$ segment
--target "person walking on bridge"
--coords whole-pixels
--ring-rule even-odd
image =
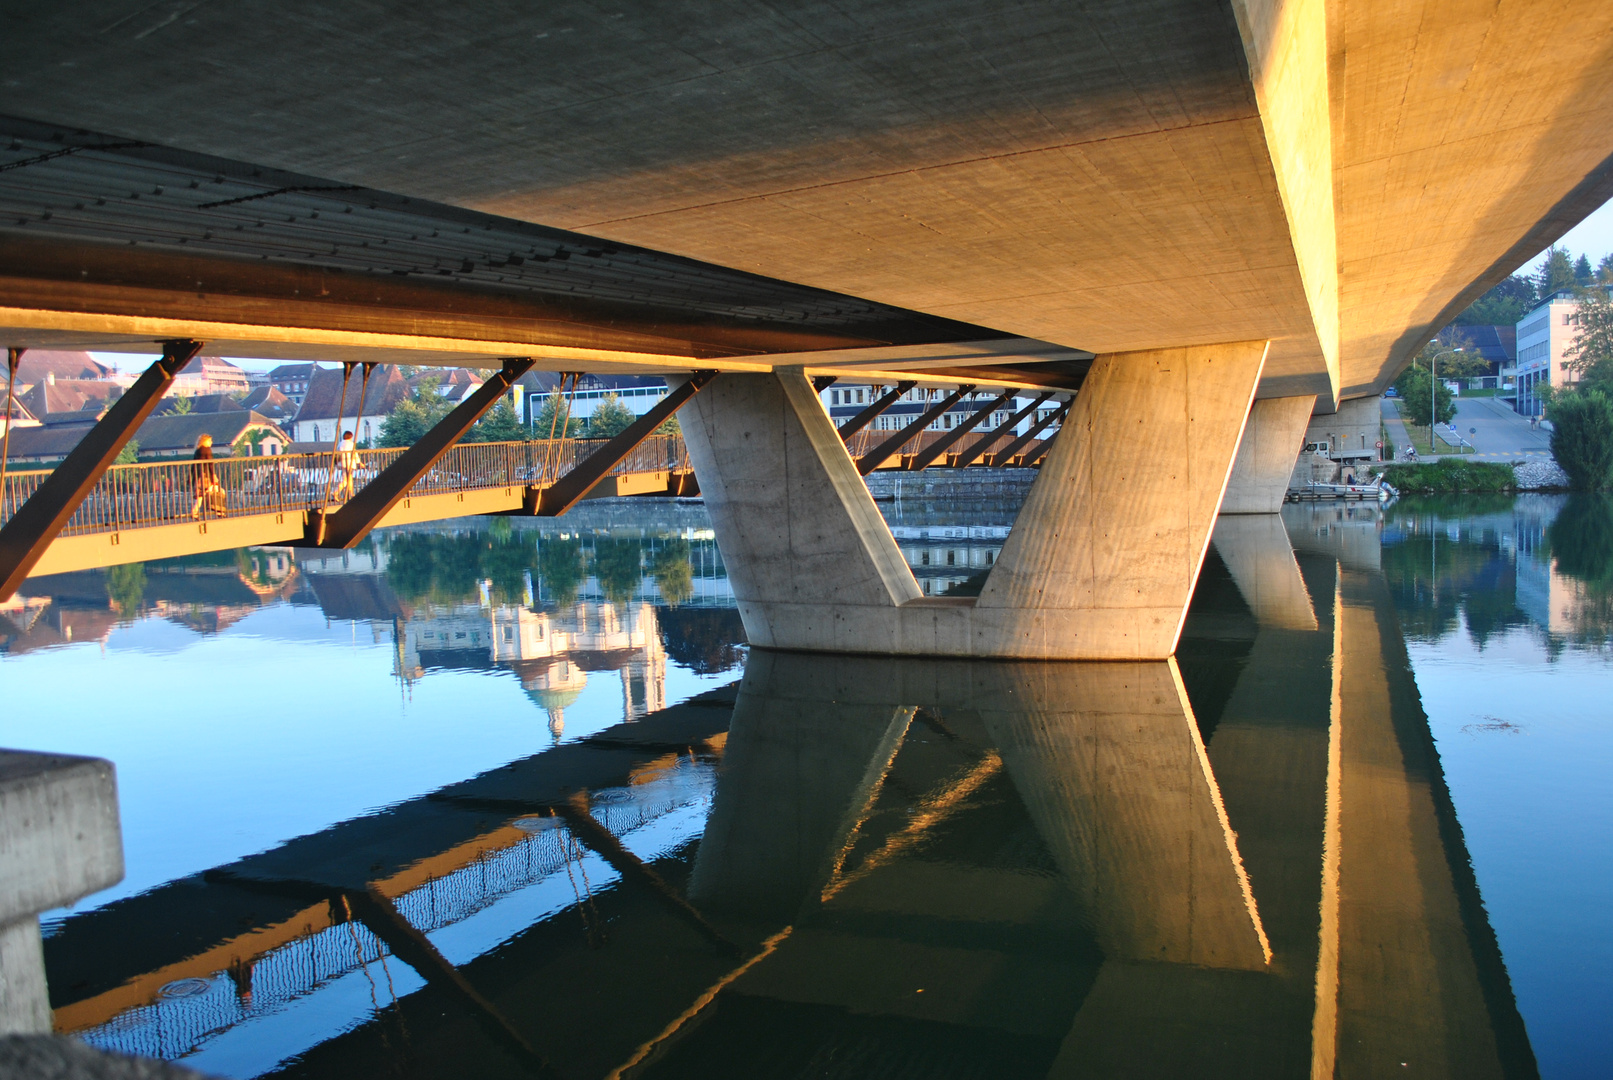
[[[191,513],[192,519],[199,519],[204,505],[220,517],[224,516],[225,510],[224,492],[218,480],[213,461],[212,445],[213,437],[205,433],[198,437],[195,451],[193,455],[192,480],[195,499]]]
[[[344,431],[337,448],[337,464],[341,478],[336,493],[336,499],[341,500],[351,498],[354,493],[354,477],[360,461],[353,435],[353,431]]]

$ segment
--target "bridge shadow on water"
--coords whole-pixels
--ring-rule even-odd
[[[1535,1064],[1476,886],[1409,665],[1377,538],[1313,517],[1223,519],[1174,661],[1126,664],[1020,664],[749,653],[740,681],[671,706],[626,710],[629,721],[267,851],[64,920],[46,942],[58,1026],[106,1047],[172,1058],[234,1076],[893,1077],[1337,1076],[1415,1068],[1417,1075],[1534,1076]],[[634,592],[658,563],[599,542],[517,557],[483,535],[472,575],[441,539],[389,547],[385,594],[332,588],[327,603],[381,604],[374,614],[412,624],[398,645],[401,669],[465,663],[470,646],[430,650],[426,632],[455,634],[452,606],[479,601],[528,612],[479,646],[492,662],[542,664],[498,651],[564,632],[580,642],[588,604],[610,608],[629,637]],[[740,644],[698,606],[653,613],[714,670],[742,656]],[[677,547],[658,565],[673,589],[696,559]]]

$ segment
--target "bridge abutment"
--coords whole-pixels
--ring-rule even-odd
[[[1097,358],[978,598],[923,596],[838,435],[801,371],[722,375],[684,411],[684,433],[750,641],[765,648],[869,654],[1054,659],[1160,659],[1173,653],[1266,355],[1265,341],[1104,355]]]

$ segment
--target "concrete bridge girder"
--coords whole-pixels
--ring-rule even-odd
[[[1265,342],[1098,357],[978,598],[924,598],[844,447],[800,371],[761,376],[719,376],[711,390],[694,401],[684,423],[685,437],[752,644],[778,648],[891,654],[1092,659],[1158,659],[1172,655],[1267,351]]]

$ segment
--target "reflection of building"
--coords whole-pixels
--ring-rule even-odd
[[[959,526],[892,526],[892,532],[924,595],[943,595],[949,588],[963,583],[973,576],[982,575],[993,566],[1009,533],[1010,525]]]
[[[551,733],[558,737],[564,728],[564,709],[579,698],[590,672],[616,671],[621,676],[624,720],[632,721],[665,707],[665,653],[659,635],[655,610],[649,603],[620,605],[584,602],[564,611],[537,611],[514,605],[491,607],[463,605],[402,623],[403,640],[396,674],[411,680],[429,667],[472,668],[509,667],[515,672],[529,698],[549,715]]]

